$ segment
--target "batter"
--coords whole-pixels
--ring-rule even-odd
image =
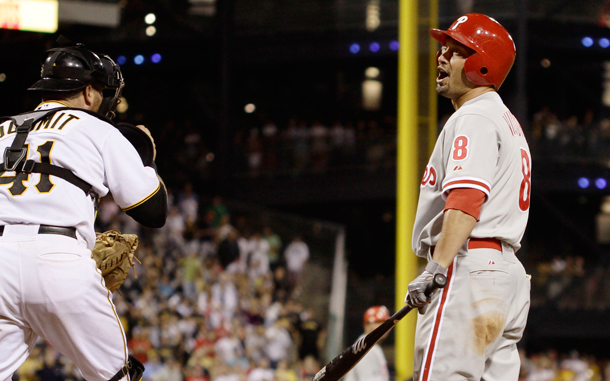
[[[497,93],[514,62],[516,50],[511,36],[496,20],[482,14],[468,14],[459,18],[445,31],[433,29],[429,33],[442,44],[438,57],[437,93],[450,99],[456,111],[448,120],[439,136],[423,177],[413,235],[413,250],[417,255],[428,259],[426,270],[411,283],[405,302],[419,308],[415,345],[414,381],[453,381],[464,380],[509,381],[518,379],[520,362],[516,344],[523,334],[529,309],[529,279],[515,254],[525,231],[529,213],[531,184],[531,155],[521,127]],[[426,298],[423,292],[434,273],[442,273],[448,277],[448,285],[431,298]]]

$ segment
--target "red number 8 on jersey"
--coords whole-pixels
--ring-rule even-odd
[[[455,138],[453,145],[453,152],[452,159],[455,161],[460,161],[466,159],[468,155],[468,146],[469,140],[467,136],[461,135]]]
[[[528,210],[530,206],[531,184],[531,161],[528,153],[525,149],[521,148],[521,153],[522,171],[523,179],[521,183],[519,195],[519,206],[520,210],[524,212]]]

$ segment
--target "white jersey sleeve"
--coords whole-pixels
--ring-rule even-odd
[[[160,183],[153,168],[144,166],[139,155],[136,150],[126,138],[116,129],[109,131],[107,138],[101,147],[105,170],[106,178],[104,185],[110,190],[116,203],[124,210],[129,210],[139,205],[147,200],[159,190]],[[125,181],[127,177],[131,181]]]

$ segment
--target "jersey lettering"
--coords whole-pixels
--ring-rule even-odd
[[[421,183],[422,187],[426,187],[424,186],[429,185],[433,188],[437,181],[437,173],[434,167],[432,166],[427,166],[425,170],[423,178]]]
[[[521,147],[521,151],[522,171],[523,179],[521,183],[519,194],[519,206],[520,210],[524,212],[528,210],[530,206],[531,192],[531,161],[527,151]]]
[[[38,131],[42,129],[55,129],[59,125],[57,130],[61,130],[71,121],[81,119],[76,116],[71,114],[61,113],[60,112],[59,116],[53,115],[53,117],[39,122],[37,124],[33,131]],[[62,123],[60,124],[60,120]]]
[[[453,153],[452,157],[454,161],[460,161],[466,159],[468,155],[468,148],[469,140],[467,136],[461,135],[456,137],[454,141],[453,148]]]
[[[502,116],[503,118],[506,122],[513,136],[520,136],[520,137],[524,136],[523,130],[522,129],[518,121],[513,114],[509,112],[505,112]]]
[[[50,118],[46,118],[36,123],[36,125],[32,128],[32,132],[36,131],[52,129],[56,129],[60,131],[64,129],[68,123],[74,120],[79,120],[80,118],[75,115],[63,112],[54,115]],[[15,122],[11,120],[6,124],[0,124],[0,139],[7,135],[16,133],[16,127]]]

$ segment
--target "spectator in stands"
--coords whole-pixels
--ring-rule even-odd
[[[321,343],[322,331],[321,325],[314,317],[313,309],[307,308],[300,316],[300,321],[298,326],[298,330],[300,338],[299,345],[299,359],[303,360],[308,356],[313,356],[316,360],[320,360],[320,356],[319,351]]]
[[[197,292],[196,283],[200,276],[201,269],[203,265],[202,261],[198,254],[198,251],[190,251],[186,257],[180,260],[180,266],[182,270],[182,281],[183,295],[187,298],[194,300],[197,296]]]
[[[281,267],[277,267],[273,273],[274,275],[274,289],[277,295],[281,294],[286,295],[290,292],[290,283],[288,279],[287,274],[285,267],[279,266]]]
[[[30,354],[26,360],[21,366],[18,370],[16,374],[20,381],[37,381],[36,372],[43,367],[42,351],[42,345],[36,345],[32,350]]]
[[[270,226],[267,225],[263,227],[262,236],[262,240],[266,241],[269,247],[268,252],[268,260],[271,270],[275,270],[280,263],[281,258],[281,254],[282,242],[280,236],[274,232]]]
[[[225,238],[218,243],[217,252],[217,257],[223,269],[227,269],[230,265],[236,261],[240,260],[240,249],[238,240],[240,235],[236,229],[228,229],[228,232]],[[239,272],[239,269],[231,271],[234,272]]]
[[[247,381],[274,381],[274,374],[275,374],[274,370],[270,368],[270,364],[268,358],[263,358],[258,362],[258,366],[251,371],[248,376]]]
[[[184,245],[184,234],[186,230],[186,223],[178,207],[176,206],[170,207],[170,211],[165,225],[162,229],[166,235],[166,242],[175,247],[181,250]]]
[[[47,347],[44,351],[44,358],[42,368],[37,371],[36,374],[40,380],[51,381],[61,381],[64,379],[64,375],[62,373],[62,369],[58,359],[58,353],[51,347]]]
[[[209,205],[206,211],[206,216],[209,220],[210,225],[215,228],[219,227],[223,218],[229,215],[228,210],[221,196],[217,195],[213,197],[211,205]]]
[[[144,328],[140,326],[136,326],[132,331],[132,338],[128,342],[128,347],[130,350],[131,354],[139,360],[144,364],[148,361],[148,352],[152,349],[152,345]]]
[[[232,329],[227,335],[221,338],[216,342],[215,347],[215,352],[224,363],[230,366],[237,365],[240,358],[244,355],[245,351],[243,345],[239,339],[236,330]]]
[[[328,136],[329,132],[327,127],[319,121],[315,121],[311,127],[311,154],[310,154],[313,172],[318,173],[324,172],[328,163],[329,147]]]
[[[288,367],[288,361],[284,360],[283,360],[278,363],[278,364],[277,368],[275,372],[275,381],[297,381],[297,376],[296,372]]]
[[[263,162],[263,143],[260,134],[259,130],[256,128],[251,128],[247,140],[247,154],[249,173],[250,177],[255,177],[259,176]]]
[[[292,142],[294,158],[294,174],[298,174],[304,171],[309,163],[310,157],[310,150],[309,145],[310,137],[310,131],[305,121],[299,121],[293,132],[289,136],[289,138]]]
[[[218,307],[223,321],[228,322],[232,320],[236,309],[238,306],[238,294],[231,275],[225,272],[219,274],[217,282],[213,284],[211,288],[212,304],[214,307]]]
[[[169,356],[165,361],[160,369],[151,375],[151,381],[184,381],[184,376],[180,364],[173,356]]]
[[[253,279],[266,276],[270,272],[269,261],[269,254],[270,246],[268,242],[262,238],[260,233],[256,232],[251,236],[250,245],[251,250],[247,262],[248,274],[252,280]]]
[[[288,279],[292,289],[293,290],[299,285],[302,271],[310,255],[308,246],[302,239],[301,235],[296,235],[291,242],[285,249],[284,256],[288,272]]]
[[[143,376],[143,381],[149,381],[155,379],[155,374],[163,368],[163,364],[162,364],[159,356],[156,350],[150,350],[147,354],[147,361],[143,363],[145,367],[145,370]]]
[[[286,323],[283,319],[279,319],[270,327],[266,329],[265,336],[267,340],[266,354],[271,362],[271,367],[275,369],[280,361],[289,359],[289,351],[293,343],[289,333],[285,327]]]
[[[317,374],[320,369],[320,367],[318,363],[313,356],[307,356],[303,362],[303,365],[300,374],[301,380],[311,380]]]
[[[179,208],[180,212],[184,218],[186,224],[188,228],[193,228],[197,220],[198,216],[199,202],[199,198],[197,194],[193,191],[193,185],[188,181],[184,186],[183,191],[178,195],[177,200],[177,205]]]
[[[245,348],[246,354],[253,362],[257,363],[266,356],[266,345],[267,343],[265,335],[265,325],[257,325],[250,328],[250,332],[247,336],[245,342]]]

